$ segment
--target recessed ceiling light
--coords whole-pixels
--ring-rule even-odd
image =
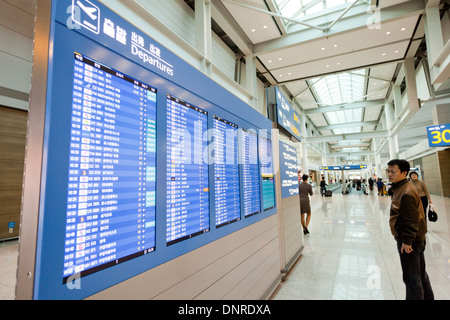
[[[404,26],[402,29],[401,27],[401,31],[405,31],[406,29]]]
[[[395,50],[395,53],[399,53],[399,51],[397,50]]]
[[[265,25],[262,27],[265,29],[267,29],[267,26]]]
[[[325,49],[325,47],[322,47],[321,50],[324,51]]]
[[[288,73],[288,75],[292,75],[292,73]]]
[[[337,65],[340,65],[340,62],[337,62]]]
[[[335,49],[337,47],[339,46],[336,44],[334,44]]]
[[[327,68],[331,66],[330,65],[326,65]]]
[[[255,32],[256,30],[257,29],[252,29],[251,32]]]
[[[279,61],[283,60],[281,59],[283,58],[278,58]]]
[[[279,75],[281,77],[284,75]]]
[[[387,53],[382,53],[383,56],[387,55],[385,54]]]
[[[392,32],[388,31],[387,30],[386,35],[388,35]]]

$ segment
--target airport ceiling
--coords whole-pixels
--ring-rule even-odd
[[[239,0],[218,0],[213,3],[223,16],[229,16],[240,36],[246,40],[243,45],[237,44],[240,49],[251,48],[252,54],[256,57],[259,76],[272,85],[283,87],[300,107],[300,112],[308,117],[315,135],[331,136],[345,134],[349,137],[343,141],[327,141],[333,153],[327,154],[342,163],[365,161],[370,150],[374,131],[382,130],[381,124],[384,105],[401,70],[402,63],[406,57],[414,57],[424,43],[424,30],[422,14],[424,10],[424,2],[415,0]],[[431,109],[422,108],[418,113],[398,134],[399,151],[403,152],[422,139],[426,139],[426,132],[418,134],[417,128],[432,125]],[[381,151],[381,157],[390,155],[387,142]]]

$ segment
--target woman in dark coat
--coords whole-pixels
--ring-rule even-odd
[[[301,222],[303,229],[304,234],[309,234],[307,227],[309,224],[311,217],[311,211],[309,195],[313,196],[313,192],[312,187],[307,181],[309,177],[306,174],[302,176],[302,181],[299,185],[300,201],[301,218]],[[305,219],[305,213],[306,215],[306,222]]]

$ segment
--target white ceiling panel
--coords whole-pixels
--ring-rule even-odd
[[[312,114],[308,115],[310,119],[316,127],[318,127],[327,126],[328,124],[325,118],[322,113],[318,113],[316,114]]]
[[[403,58],[409,44],[409,40],[398,43],[390,44],[356,52],[351,52],[343,56],[332,57],[325,59],[317,60],[306,63],[297,64],[287,67],[276,69],[270,69],[271,73],[276,80],[281,83],[287,81],[292,81],[298,79],[303,79],[350,69],[358,69],[370,65],[379,64]]]
[[[270,69],[276,69],[297,64],[336,57],[349,53],[386,45],[388,43],[402,42],[411,38],[419,16],[413,16],[401,20],[383,23],[379,29],[375,29],[362,28],[325,38],[322,38],[293,46],[272,51],[272,52],[259,55],[260,60]],[[354,41],[357,37],[358,41]]]
[[[377,121],[379,118],[380,113],[382,108],[382,106],[373,106],[371,107],[367,107],[365,108],[364,121]]]
[[[272,16],[225,1],[223,3],[244,32],[254,44],[280,37],[280,33],[278,28],[272,17]],[[264,10],[268,10],[263,0],[246,0],[245,4]]]
[[[417,1],[415,0],[379,0],[378,2],[378,6],[381,8],[385,8],[391,6],[407,2]]]

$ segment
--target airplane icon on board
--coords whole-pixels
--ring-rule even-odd
[[[100,34],[100,9],[89,0],[72,0],[72,20],[77,24],[87,29],[96,34]]]
[[[93,21],[97,20],[98,16],[94,14],[94,13],[98,11],[98,8],[88,7],[85,6],[81,1],[77,1],[77,5],[87,14],[88,14]]]

